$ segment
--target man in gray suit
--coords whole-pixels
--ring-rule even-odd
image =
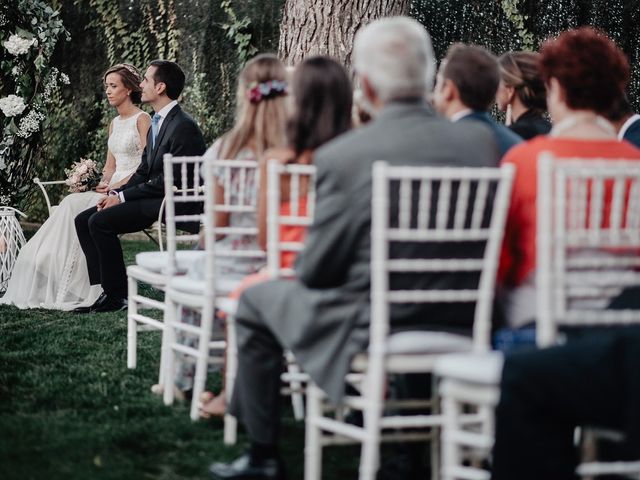
[[[215,463],[209,469],[214,478],[283,478],[284,473],[277,450],[283,348],[292,351],[300,365],[335,403],[341,401],[345,386],[344,378],[354,354],[364,350],[368,342],[370,271],[371,168],[374,161],[382,159],[396,165],[497,166],[498,150],[489,128],[475,123],[453,124],[437,116],[424,100],[433,82],[435,63],[429,35],[419,23],[406,17],[395,17],[376,21],[359,31],[354,46],[355,67],[367,98],[377,111],[375,119],[368,125],[339,137],[316,152],[317,180],[317,202],[314,221],[308,232],[305,247],[296,264],[297,279],[265,282],[247,290],[241,298],[237,314],[238,372],[229,410],[245,424],[251,443],[251,449],[232,463]],[[471,329],[472,314],[448,309],[434,312],[417,305],[412,308],[392,312],[392,328],[424,326],[458,331]],[[439,280],[423,278],[420,283]]]

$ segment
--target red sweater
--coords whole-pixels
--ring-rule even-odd
[[[505,156],[502,161],[516,166],[511,202],[508,214],[498,273],[498,283],[510,287],[518,286],[536,269],[536,208],[537,184],[537,160],[540,152],[547,151],[560,158],[567,157],[640,160],[640,150],[626,141],[606,140],[582,140],[544,136],[540,136],[514,147]]]

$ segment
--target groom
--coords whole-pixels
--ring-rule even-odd
[[[140,85],[142,89],[142,101],[151,105],[155,113],[152,119],[152,125],[147,135],[147,143],[142,155],[140,166],[124,186],[116,190],[111,190],[98,202],[97,206],[84,211],[75,218],[75,225],[81,246],[86,257],[91,285],[101,284],[104,292],[93,305],[76,309],[75,313],[119,311],[127,308],[127,286],[126,271],[118,235],[142,230],[150,226],[157,220],[164,195],[163,156],[168,153],[178,156],[191,156],[202,155],[206,148],[202,133],[192,118],[181,109],[177,102],[185,84],[185,75],[176,63],[164,60],[154,60],[150,64]],[[181,180],[179,176],[175,180],[178,185]]]

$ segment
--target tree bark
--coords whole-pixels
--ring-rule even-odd
[[[295,65],[308,56],[322,54],[331,56],[347,67],[351,67],[351,57],[355,33],[362,26],[380,17],[408,14],[411,0],[286,0],[283,9],[279,45],[279,55],[287,65]]]

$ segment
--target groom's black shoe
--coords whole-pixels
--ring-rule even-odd
[[[103,292],[93,304],[89,306],[79,307],[73,310],[73,313],[77,313],[79,314],[92,312],[93,311],[105,302],[107,298],[107,295]]]
[[[254,459],[251,454],[248,452],[229,463],[214,463],[209,468],[209,472],[212,478],[219,480],[285,480],[286,476],[284,468],[281,461],[276,458],[270,458],[258,460]]]
[[[121,311],[126,310],[128,306],[128,302],[126,298],[120,298],[116,297],[106,296],[106,299],[99,305],[91,311],[97,313],[110,312]]]

